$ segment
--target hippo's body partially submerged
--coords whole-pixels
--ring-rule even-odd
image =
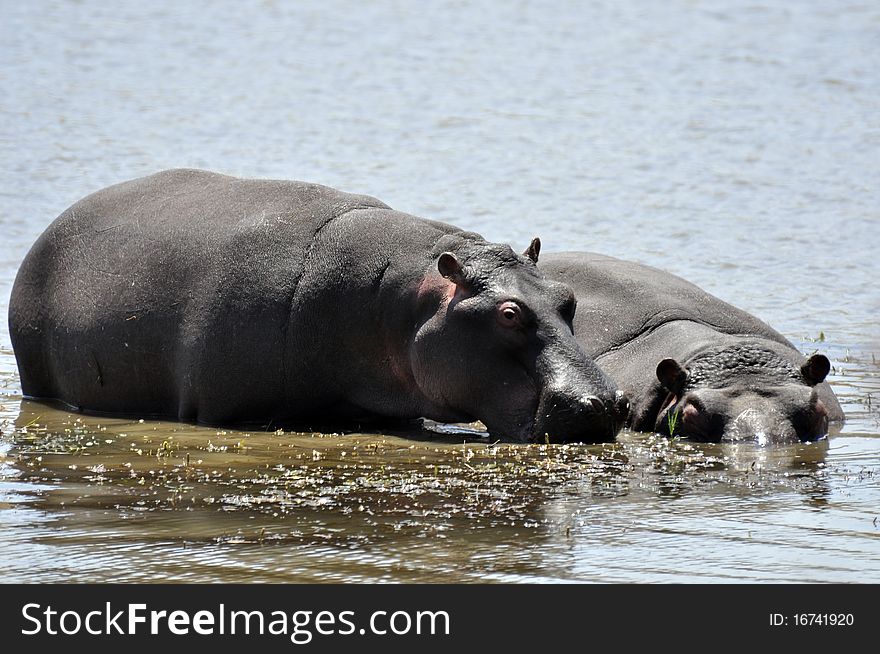
[[[523,256],[458,228],[396,212],[377,200],[300,182],[239,179],[202,171],[174,170],[116,185],[85,198],[63,213],[37,241],[19,271],[10,302],[10,330],[25,395],[59,400],[85,411],[170,418],[211,424],[240,423],[282,424],[306,419],[366,417],[429,418],[442,421],[482,420],[497,436],[522,440],[611,440],[620,427],[622,403],[609,379],[585,356],[571,336],[572,294],[564,285],[543,279],[536,267],[538,241]]]
[[[569,284],[575,291],[579,305],[574,323],[577,340],[631,399],[631,408],[628,425],[635,430],[677,434],[706,441],[756,439],[761,443],[816,439],[827,433],[828,421],[843,421],[844,415],[832,389],[823,381],[831,365],[821,353],[805,359],[783,336],[755,317],[720,300],[680,278],[652,267],[591,253],[575,252],[544,255],[540,268],[547,277]]]

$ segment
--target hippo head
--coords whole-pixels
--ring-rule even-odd
[[[613,440],[625,420],[630,403],[574,340],[572,324],[576,302],[570,287],[544,278],[536,265],[541,243],[536,237],[523,255],[516,255],[509,246],[487,243],[475,234],[458,233],[443,237],[433,252],[431,263],[419,287],[420,322],[410,353],[413,374],[421,392],[429,399],[443,419],[481,420],[493,436],[527,442],[596,442]]]
[[[830,369],[830,361],[822,354],[813,354],[799,366],[769,349],[759,346],[746,344],[703,353],[689,362],[686,369],[673,359],[665,359],[658,364],[656,372],[658,380],[669,393],[654,428],[658,433],[683,436],[694,440],[711,442],[753,440],[760,444],[813,441],[826,436],[828,429],[828,411],[819,397],[815,386],[823,381]]]

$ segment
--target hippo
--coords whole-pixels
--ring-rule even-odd
[[[575,296],[567,285],[544,278],[536,266],[541,244],[536,238],[523,254],[450,225],[397,212],[373,197],[349,194],[322,185],[292,181],[242,179],[205,171],[183,169],[166,171],[105,188],[79,201],[60,215],[39,238],[20,267],[10,299],[9,327],[24,394],[30,398],[58,401],[87,413],[170,419],[212,425],[284,425],[309,421],[414,420],[422,417],[442,422],[483,421],[491,435],[515,441],[565,442],[613,440],[625,420],[627,401],[571,335]]]
[[[584,349],[632,400],[626,425],[631,429],[685,437],[697,441],[756,441],[760,444],[818,440],[827,434],[829,422],[842,422],[845,414],[825,379],[831,362],[819,352],[806,358],[786,339],[759,319],[707,293],[681,278],[653,267],[588,252],[563,252],[543,256],[541,270],[547,278],[570,285],[575,291],[579,308],[574,320],[575,336]]]

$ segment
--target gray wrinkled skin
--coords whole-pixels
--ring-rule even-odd
[[[592,253],[574,252],[544,255],[540,265],[547,277],[569,284],[574,290],[579,304],[574,322],[576,339],[632,400],[627,425],[635,430],[680,435],[700,441],[731,441],[752,440],[762,444],[815,440],[827,434],[829,422],[843,422],[844,414],[836,397],[824,379],[829,361],[819,354],[806,359],[789,341],[762,321],[675,276],[655,268]]]
[[[539,243],[522,255],[455,227],[394,211],[376,199],[303,182],[240,179],[197,170],[172,170],[113,186],[79,201],[53,222],[33,247],[20,268],[10,300],[10,332],[26,396],[58,400],[83,411],[218,424],[282,425],[291,421],[430,418],[441,421],[483,421],[495,436],[517,440],[611,440],[622,425],[614,385],[581,350],[571,335],[571,291],[562,284],[545,280],[535,267]]]

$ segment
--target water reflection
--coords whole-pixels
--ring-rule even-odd
[[[544,490],[556,486],[560,472],[568,469],[573,449],[551,459],[546,448],[516,448],[509,446],[407,440],[391,435],[263,432],[239,432],[168,423],[100,419],[70,414],[36,403],[23,400],[8,454],[27,481],[60,483],[43,497],[43,505],[117,510],[128,516],[132,512],[203,511],[277,518],[319,518],[322,525],[341,520],[357,523],[369,531],[444,531],[460,520],[484,526],[527,524]],[[281,522],[259,538],[280,537],[286,526]]]
[[[619,560],[602,572],[584,569],[581,559],[623,545],[631,549],[669,533],[700,540],[704,512],[716,518],[732,510],[746,523],[765,514],[759,498],[801,495],[810,510],[822,509],[833,495],[826,472],[827,442],[767,448],[746,444],[695,444],[651,435],[624,433],[617,443],[594,446],[490,444],[474,429],[451,429],[439,438],[413,433],[418,439],[386,434],[332,434],[219,430],[185,424],[94,418],[22,399],[13,426],[4,432],[5,464],[24,494],[6,496],[30,512],[3,518],[41,525],[30,535],[28,548],[44,549],[48,560],[89,555],[88,580],[148,579],[157,559],[190,561],[172,577],[242,581],[242,560],[258,578],[282,580],[364,579],[441,580],[613,579],[623,564]],[[84,572],[42,567],[39,578],[83,577]],[[647,560],[626,563],[627,574],[646,573]],[[658,516],[672,516],[681,527],[657,523]],[[483,442],[462,442],[474,436]]]
[[[631,436],[626,442],[638,453],[638,464],[645,467],[652,486],[660,496],[673,499],[692,493],[708,492],[722,487],[724,493],[748,496],[754,492],[775,489],[803,490],[801,479],[820,480],[828,449],[828,441],[764,447],[754,443],[731,443],[711,444],[672,440],[657,435],[644,437]],[[821,482],[809,492],[822,494]]]

